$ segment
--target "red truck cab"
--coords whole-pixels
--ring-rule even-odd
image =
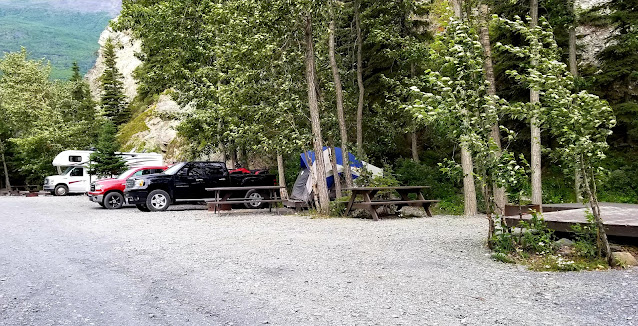
[[[108,209],[118,209],[122,207],[125,202],[123,194],[126,186],[126,180],[131,177],[139,176],[164,172],[169,167],[165,166],[145,166],[127,170],[116,178],[111,178],[103,179],[93,182],[90,186],[90,190],[88,193],[89,200],[97,203],[101,206]]]

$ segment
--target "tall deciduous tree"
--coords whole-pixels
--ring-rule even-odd
[[[337,118],[339,126],[339,131],[343,156],[342,162],[343,166],[343,171],[345,178],[346,187],[353,187],[352,177],[348,154],[348,136],[345,116],[343,90],[340,73],[336,58],[335,49],[335,1],[331,1],[330,6],[329,40],[328,49],[329,47],[329,59],[335,87],[335,91],[337,114]],[[336,172],[333,172],[335,176],[335,184],[338,185],[340,181]]]
[[[83,149],[93,142],[93,116],[89,114],[82,114],[81,102],[74,99],[75,82],[50,81],[50,66],[39,60],[29,60],[25,49],[19,52],[7,53],[0,61],[0,129],[0,142],[4,143],[5,163],[18,162],[13,169],[8,169],[7,175],[13,171],[17,177],[28,182],[40,182],[43,177],[54,172],[51,162],[60,151],[67,149]]]
[[[470,151],[469,144],[466,142],[460,142],[461,152],[461,165],[463,172],[463,181],[464,203],[464,212],[466,216],[473,216],[477,214],[478,210],[476,196],[476,192],[474,180],[474,164],[472,159],[472,155]],[[462,0],[452,0],[453,9],[456,17],[459,21],[463,21]],[[462,106],[458,109],[465,111],[465,107]]]
[[[538,205],[542,205],[542,188],[541,165],[541,118],[535,114],[532,114],[530,118],[531,154],[531,172],[532,204]],[[535,28],[538,24],[538,0],[530,0],[530,27]],[[532,87],[530,90],[530,105],[533,107],[539,105],[539,90]],[[532,47],[531,60],[531,67],[533,70],[538,63],[537,57],[536,47]],[[537,111],[533,110],[532,113]]]
[[[496,96],[496,83],[494,75],[494,71],[492,58],[492,54],[488,20],[489,12],[489,7],[485,4],[480,4],[479,17],[480,26],[479,37],[484,53],[484,63],[485,77],[488,84],[487,90],[487,94],[491,96]],[[505,190],[504,188],[494,184],[493,187],[493,193],[496,209],[495,213],[499,215],[503,215],[507,200]],[[500,156],[502,148],[500,133],[498,122],[491,127],[491,138],[497,148],[495,155]]]
[[[325,165],[323,151],[323,143],[319,110],[319,102],[317,96],[316,74],[313,29],[312,17],[311,13],[306,13],[305,35],[306,49],[305,60],[308,97],[308,102],[311,120],[313,140],[313,146],[315,154],[315,172],[317,187],[317,194],[319,198],[319,212],[322,214],[328,214],[329,210],[329,200],[326,177]]]
[[[488,83],[485,78],[483,67],[483,50],[474,31],[460,21],[454,20],[447,27],[445,31],[433,45],[430,54],[433,69],[426,72],[422,79],[426,81],[430,91],[422,91],[417,88],[413,88],[417,97],[410,108],[416,120],[428,124],[439,125],[447,131],[450,138],[456,140],[462,149],[461,162],[464,183],[465,215],[475,215],[477,211],[474,179],[475,173],[473,165],[473,153],[480,159],[481,174],[487,174],[487,161],[496,157],[486,153],[492,153],[491,140],[491,126],[498,122],[499,103],[497,97],[487,94]],[[483,182],[488,184],[482,188],[491,187],[491,183],[483,177]],[[486,196],[487,201],[492,196]]]
[[[356,130],[357,134],[357,153],[361,158],[364,154],[363,143],[363,113],[365,94],[365,89],[363,81],[363,41],[361,28],[360,7],[360,0],[355,0],[354,5],[355,6],[354,11],[355,29],[356,37],[356,59],[356,66],[357,70],[356,72],[359,98],[357,103],[357,126]]]

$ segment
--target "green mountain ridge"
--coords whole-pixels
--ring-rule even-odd
[[[83,75],[94,65],[100,45],[98,43],[99,37],[113,16],[107,12],[80,12],[76,10],[55,10],[47,9],[41,6],[29,6],[29,1],[20,3],[21,7],[12,2],[8,6],[6,2],[0,2],[0,52],[11,52],[18,51],[23,47],[27,49],[33,59],[43,59],[50,62],[52,70],[51,79],[68,79],[71,75],[71,65],[73,61],[77,61]]]

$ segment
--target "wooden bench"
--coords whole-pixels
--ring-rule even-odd
[[[397,206],[401,208],[405,206],[419,207],[423,208],[427,216],[432,217],[430,206],[440,200],[431,200],[425,199],[422,193],[423,189],[430,188],[427,186],[404,186],[402,187],[369,187],[345,188],[344,190],[351,191],[351,196],[346,211],[347,216],[353,209],[362,209],[367,210],[375,221],[379,219],[378,213],[376,211],[377,207]],[[400,195],[401,199],[373,199],[381,191],[392,191],[396,192]],[[410,194],[416,194],[417,199],[409,199]],[[363,200],[357,200],[357,196],[361,196]]]
[[[230,210],[234,204],[249,204],[258,201],[262,203],[269,203],[269,210],[272,211],[273,203],[279,203],[284,201],[279,194],[283,186],[248,186],[246,187],[228,187],[206,188],[207,191],[211,191],[215,193],[215,198],[206,199],[208,210],[212,209],[216,214],[218,210]],[[269,196],[266,198],[259,200],[253,198],[241,197],[231,197],[233,194],[238,193],[246,194],[249,190],[256,190],[264,192],[268,192]],[[223,196],[220,195],[224,192]]]

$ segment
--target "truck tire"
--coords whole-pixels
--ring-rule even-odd
[[[265,207],[265,203],[261,201],[264,200],[265,196],[261,193],[255,189],[251,189],[246,193],[245,198],[249,199],[253,202],[244,204],[246,208],[253,209],[259,209]]]
[[[111,193],[107,193],[103,200],[104,207],[107,209],[119,209],[123,207],[124,203],[124,198],[121,193],[115,192],[109,192]]]
[[[59,196],[65,196],[68,194],[69,190],[67,186],[60,184],[62,185],[57,185],[54,189],[54,195]]]
[[[150,212],[160,211],[165,211],[171,205],[171,200],[170,196],[167,192],[163,190],[158,189],[152,191],[148,196],[146,201],[146,205]]]
[[[150,212],[150,211],[146,205],[147,204],[136,204],[136,206],[140,211],[145,212]]]

